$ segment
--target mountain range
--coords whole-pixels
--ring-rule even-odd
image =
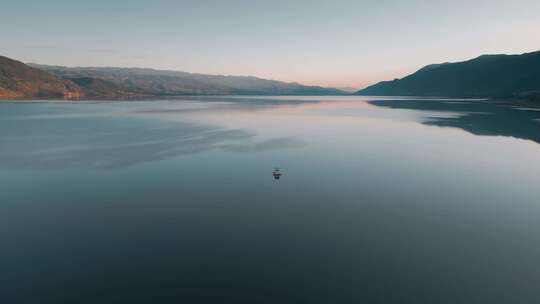
[[[55,99],[59,98],[80,99],[122,99],[187,95],[346,95],[350,89],[339,89],[290,83],[247,76],[232,76],[199,74],[177,71],[136,68],[94,67],[69,67],[33,64],[26,64],[0,55],[0,99]],[[352,94],[358,95],[387,96],[461,97],[480,98],[498,98],[540,101],[540,51],[517,55],[485,55],[466,61],[453,63],[431,64],[404,78],[380,82]]]
[[[345,91],[317,86],[308,86],[295,83],[290,83],[247,76],[206,75],[175,71],[134,68],[94,67],[68,67],[31,64],[27,64],[5,57],[0,56],[0,99],[37,98],[88,98],[125,99],[143,97],[159,97],[185,95],[345,95]]]
[[[401,79],[396,79],[392,81],[384,81],[368,87],[355,93],[359,95],[382,96],[428,96],[451,97],[494,98],[526,98],[537,99],[540,95],[540,51],[516,55],[485,55],[466,61],[454,63],[433,64],[424,67],[412,74]]]

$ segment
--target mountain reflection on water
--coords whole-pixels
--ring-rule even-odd
[[[497,105],[493,103],[480,101],[460,101],[438,100],[415,100],[406,99],[402,100],[375,100],[369,101],[369,104],[384,108],[426,111],[448,112],[460,114],[449,117],[430,117],[422,124],[433,126],[459,128],[476,135],[497,136],[504,136],[530,140],[540,144],[540,109],[532,109],[516,107],[505,105]]]
[[[145,162],[162,160],[179,156],[215,150],[237,153],[248,153],[294,148],[303,148],[308,145],[309,137],[301,138],[287,134],[292,130],[282,126],[282,134],[259,138],[260,131],[251,129],[252,122],[240,123],[227,127],[223,125],[229,116],[243,119],[248,116],[258,123],[268,121],[270,130],[278,126],[272,122],[274,113],[298,116],[300,126],[312,126],[312,122],[300,123],[308,115],[331,117],[337,115],[380,119],[382,125],[383,119],[411,120],[430,126],[459,128],[476,135],[503,136],[529,140],[540,143],[540,110],[498,105],[483,101],[419,99],[378,99],[358,97],[210,97],[190,97],[183,100],[99,104],[35,104],[27,105],[3,104],[3,110],[0,114],[0,146],[0,166],[6,168],[50,168],[86,167],[106,169],[122,168]],[[418,112],[420,116],[398,111],[391,110],[410,110]],[[206,118],[212,115],[219,118],[209,123]],[[366,105],[376,106],[375,111]],[[287,111],[296,108],[295,112]]]
[[[9,124],[9,132],[4,128],[5,133],[0,139],[0,166],[6,168],[23,168],[46,169],[78,167],[88,167],[98,169],[109,169],[122,168],[151,161],[157,161],[175,157],[218,149],[223,151],[242,152],[255,152],[288,148],[302,148],[307,144],[303,141],[289,137],[280,137],[258,140],[254,133],[241,129],[224,128],[220,126],[181,121],[174,122],[141,118],[112,117],[105,115],[86,116],[82,115],[43,115],[39,116],[29,116],[16,120],[4,120],[5,125]]]
[[[1,266],[0,303],[316,303],[441,303],[540,304],[540,193],[538,173],[540,169],[539,112],[474,101],[360,97],[213,97],[172,100],[104,103],[44,103],[20,104],[0,103],[0,256]],[[277,165],[285,171],[271,172]]]

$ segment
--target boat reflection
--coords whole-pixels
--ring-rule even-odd
[[[279,180],[280,179],[282,175],[282,171],[277,167],[275,169],[274,167],[273,173],[272,173],[275,180]]]

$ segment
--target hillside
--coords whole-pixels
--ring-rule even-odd
[[[118,98],[123,99],[131,97],[136,97],[141,95],[128,90],[111,82],[104,80],[95,78],[85,77],[74,77],[72,78],[64,78],[78,85],[81,89],[83,93],[83,97],[88,98],[99,98],[114,99]]]
[[[80,87],[71,81],[62,78],[38,69],[30,67],[21,62],[10,59],[6,57],[0,56],[0,98],[5,99],[30,98],[76,98],[81,96],[82,92]]]
[[[525,98],[536,99],[540,92],[540,51],[518,55],[485,55],[463,62],[429,65],[406,77],[390,81],[384,81],[354,93],[360,95],[388,96],[435,96],[458,97],[478,97]]]
[[[73,68],[33,64],[25,64],[21,62],[0,56],[0,99],[26,99],[30,98],[43,99],[69,98],[74,99],[84,98],[95,99],[101,98],[108,99],[122,99],[138,97],[157,97],[181,95],[344,95],[343,91],[336,89],[313,86],[307,86],[296,83],[289,83],[246,76],[231,76],[196,74],[177,71],[158,70],[137,68]]]
[[[31,65],[66,79],[83,78],[90,78],[103,80],[113,84],[124,91],[146,95],[206,95],[213,94],[260,95],[342,95],[346,93],[336,89],[315,86],[307,86],[295,83],[289,83],[246,76],[230,76],[197,74],[178,71],[160,70],[136,68],[80,67],[75,68],[55,66],[39,65]]]

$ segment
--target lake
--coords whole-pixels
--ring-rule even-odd
[[[0,237],[0,303],[540,303],[540,111],[473,100],[364,97],[187,97],[175,100],[119,102],[0,103]],[[272,178],[273,167],[280,167],[284,175],[279,180]]]

